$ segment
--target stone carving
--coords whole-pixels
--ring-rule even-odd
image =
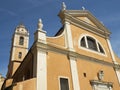
[[[42,20],[40,18],[38,21],[38,30],[42,30],[43,28]]]

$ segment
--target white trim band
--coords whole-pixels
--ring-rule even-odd
[[[72,76],[73,86],[74,90],[80,90],[80,86],[79,81],[78,74],[76,61],[74,57],[70,57],[70,61],[71,69]]]

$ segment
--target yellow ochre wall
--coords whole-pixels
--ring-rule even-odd
[[[47,37],[47,40],[48,44],[51,44],[55,46],[65,47],[65,38],[64,31],[61,35],[53,37]]]
[[[113,63],[111,55],[109,48],[108,43],[106,39],[100,36],[83,29],[74,25],[70,24],[71,31],[72,35],[73,43],[73,48],[76,50],[74,51],[80,54],[80,55],[84,55],[90,57],[95,58],[104,62],[104,61],[112,64]],[[103,82],[112,82],[113,84],[113,90],[118,90],[119,86],[118,77],[117,79],[115,71],[113,67],[113,66],[108,65],[97,62],[95,62],[76,57],[76,61],[77,65],[78,75],[80,87],[81,90],[92,90],[92,85],[90,84],[90,80],[98,80],[98,76],[97,75],[100,70],[103,70],[104,74],[104,77]],[[59,77],[67,77],[69,81],[70,90],[73,90],[73,84],[71,75],[70,63],[69,59],[67,55],[59,54],[61,53],[52,52],[48,52],[47,55],[47,78],[48,90],[60,90],[59,81]],[[87,35],[92,37],[96,39],[102,46],[104,48],[105,54],[106,55],[104,55],[99,52],[85,49],[81,49],[80,44],[80,39],[83,35]],[[53,45],[56,44],[59,46],[64,47],[65,49],[65,45],[62,43],[65,43],[65,37],[60,37],[58,38],[47,38],[47,42],[49,43],[49,41],[53,43]],[[85,72],[86,76],[85,78],[84,74]],[[96,27],[98,26],[92,25]],[[90,22],[90,23],[94,24],[91,22]]]
[[[70,63],[66,55],[61,54],[53,52],[48,52],[47,61],[47,75],[48,89],[46,90],[60,90],[59,87],[60,89],[59,83],[59,79],[60,77],[67,78],[68,78],[69,82],[69,84],[70,90],[73,90],[72,82],[71,75],[70,67]]]
[[[103,38],[88,31],[73,25],[71,25],[71,29],[73,41],[73,44],[75,51],[79,53],[80,54],[89,56],[95,58],[99,58],[97,59],[103,60],[108,62],[112,62],[110,51],[108,47],[107,41]],[[85,49],[81,49],[80,46],[79,42],[80,44],[80,37],[84,35],[89,35],[93,37],[98,40],[100,44],[101,44],[105,51],[105,55],[99,55],[102,53],[99,53],[99,52],[88,49],[89,50],[85,50],[86,48]]]
[[[97,73],[100,71],[98,70],[102,70],[104,73],[104,77],[102,81],[104,82],[104,81],[108,82],[112,82],[113,84],[113,90],[120,90],[117,88],[120,88],[118,83],[118,79],[117,78],[114,70],[113,67],[105,65],[98,63],[87,61],[81,59],[77,59],[77,65],[78,69],[77,67],[78,71],[79,81],[80,82],[81,90],[85,90],[83,89],[88,90],[92,90],[92,86],[90,84],[90,80],[98,80]],[[86,77],[84,77],[84,75],[82,74],[86,73]]]

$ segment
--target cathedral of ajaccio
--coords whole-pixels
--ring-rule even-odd
[[[68,10],[67,11],[66,6],[64,2],[60,11],[59,14],[58,14],[61,20],[62,26],[55,35],[54,37],[48,37],[45,30],[43,30],[43,24],[41,19],[38,20],[37,29],[34,34],[34,41],[32,45],[28,51],[29,39],[29,32],[23,24],[18,25],[15,29],[12,39],[10,57],[8,68],[8,71],[6,79],[2,87],[2,90],[120,90],[120,60],[115,54],[112,49],[112,47],[110,41],[110,31],[98,20],[89,11],[84,8],[81,10]]]

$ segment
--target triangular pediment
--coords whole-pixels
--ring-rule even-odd
[[[65,20],[74,24],[82,28],[84,28],[88,30],[93,32],[94,30],[94,32],[99,34],[105,37],[109,37],[110,33],[110,32],[100,21],[96,19],[96,17],[92,15],[89,11],[85,10],[64,10],[66,11],[61,11],[59,14],[60,18],[64,21]]]
[[[86,23],[87,23],[96,27],[97,27],[95,23],[91,21],[88,17],[83,16],[79,17],[75,17],[85,22]],[[98,26],[98,28],[99,28],[99,27]]]
[[[90,24],[88,25],[94,26],[99,29],[104,30],[108,32],[110,31],[108,30],[107,29],[100,21],[96,19],[96,17],[92,15],[89,11],[85,10],[67,10],[67,14],[71,15],[72,17],[77,19],[81,21],[83,21],[83,23]]]

